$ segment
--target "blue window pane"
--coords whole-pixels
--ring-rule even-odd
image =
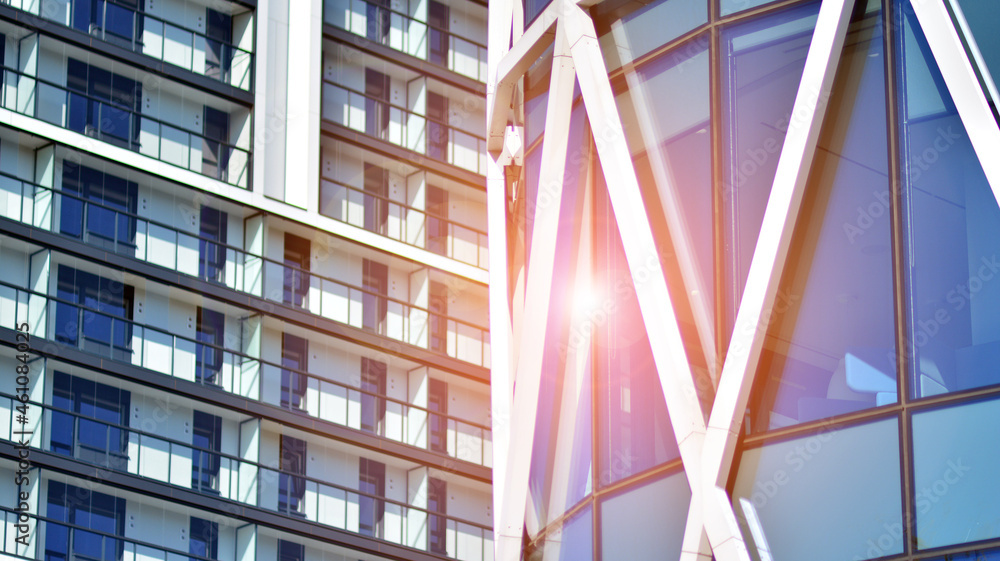
[[[840,561],[869,559],[900,553],[903,549],[903,535],[898,433],[898,420],[893,418],[835,430],[823,430],[812,435],[766,445],[745,451],[740,461],[732,499],[750,548],[769,549],[774,560]]]
[[[958,4],[972,34],[986,67],[984,70],[988,72],[994,84],[1000,79],[1000,34],[995,33],[1000,24],[1000,4],[992,0],[958,0]],[[993,100],[995,103],[1000,100]]]
[[[605,500],[600,508],[601,526],[601,546],[604,559],[627,559],[631,561],[654,561],[680,559],[682,541],[691,494],[685,474],[677,473],[662,479],[637,487]]]
[[[191,516],[190,520],[189,533],[190,537],[189,544],[189,553],[203,558],[216,559],[218,555],[218,523],[205,520]]]
[[[593,515],[591,507],[587,506],[558,528],[553,528],[542,540],[535,550],[528,554],[528,561],[586,561],[594,558],[593,545]]]
[[[950,554],[943,557],[930,558],[926,561],[1000,561],[1000,549],[973,551],[965,553]]]
[[[994,367],[1000,359],[1000,280],[1000,210],[965,131],[908,2],[899,2],[899,41],[901,140],[903,155],[905,239],[907,243],[907,275],[909,283],[910,323],[906,342],[914,397],[923,397],[1000,383],[1000,371]]]
[[[708,18],[708,2],[704,0],[657,0],[621,18],[620,24],[612,24],[611,32],[616,51],[621,60],[616,62],[624,64],[642,56],[707,22]],[[707,48],[708,40],[707,37],[698,42],[702,48]],[[619,66],[613,63],[609,66]]]
[[[523,4],[526,27],[544,10],[546,6],[552,2],[552,0],[522,0]]]
[[[852,23],[827,112],[837,119],[827,119],[820,136],[786,267],[770,317],[769,336],[764,344],[757,380],[759,399],[754,399],[752,431],[767,430],[896,402],[895,334],[890,223],[882,23],[877,10]]]
[[[918,547],[924,549],[1000,537],[1000,480],[995,476],[1000,470],[1000,449],[995,445],[1000,439],[1000,399],[963,404],[914,414],[912,421],[914,445],[914,478],[917,542]]]
[[[762,5],[770,2],[774,0],[720,0],[720,5],[721,15],[727,15]]]
[[[725,294],[726,316],[731,327],[739,299],[742,294],[786,131],[789,125],[792,105],[797,92],[819,5],[815,3],[756,19],[723,30],[722,115],[724,146],[728,147],[723,156],[723,186],[725,237],[723,243],[727,268]]]

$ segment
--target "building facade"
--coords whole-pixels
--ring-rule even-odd
[[[13,0],[0,3],[0,59],[4,64],[0,108],[0,456],[3,559],[256,561],[492,559],[491,440],[485,181],[486,2],[461,0]]]
[[[997,3],[972,0],[658,0],[650,1],[504,0],[490,3],[488,109],[490,270],[508,273],[491,277],[497,559],[795,561],[1000,559],[1000,452],[1000,380],[997,376],[1000,221],[1000,143],[993,73],[1000,73]]]

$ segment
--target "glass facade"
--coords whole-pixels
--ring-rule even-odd
[[[556,14],[557,25],[577,15],[593,25],[597,42],[571,43],[570,50],[532,28],[543,6],[524,2],[524,36],[516,28],[503,67],[527,69],[513,89],[511,114],[499,117],[524,140],[516,156],[494,158],[508,191],[505,234],[514,405],[524,377],[535,375],[518,358],[522,338],[536,332],[525,304],[534,226],[547,211],[558,218],[551,284],[534,433],[512,437],[510,449],[531,448],[523,540],[517,546],[524,560],[679,559],[685,542],[706,558],[765,561],[902,559],[907,561],[1000,559],[1000,460],[995,444],[1000,435],[1000,290],[993,284],[1000,269],[1000,186],[989,182],[990,159],[1000,148],[994,75],[1000,71],[1000,45],[994,37],[1000,14],[993,2],[967,0],[911,4],[909,0],[847,0],[839,26],[836,1],[665,0],[648,3],[599,2],[581,15]],[[575,65],[576,92],[553,109],[553,72]],[[545,199],[544,174],[564,167],[562,200]],[[566,142],[567,162],[544,162],[543,147]],[[835,34],[834,68],[823,70],[823,39]],[[496,477],[519,466],[513,453]],[[623,195],[637,183],[640,199]],[[521,493],[512,478],[504,492]],[[715,476],[719,490],[703,484]]]

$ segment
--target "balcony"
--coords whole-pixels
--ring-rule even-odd
[[[74,435],[83,423],[96,432],[123,435],[127,445],[127,454],[121,455],[122,461],[111,464],[91,461],[91,457],[76,454],[71,456],[85,463],[186,489],[192,489],[192,480],[197,476],[194,457],[209,458],[217,469],[214,488],[199,490],[225,500],[253,506],[354,533],[365,533],[363,528],[378,527],[375,538],[425,551],[431,551],[433,544],[427,528],[431,519],[437,519],[436,526],[445,528],[445,551],[433,551],[454,559],[477,561],[489,558],[492,551],[492,528],[487,525],[448,515],[288,470],[262,464],[216,450],[206,449],[159,435],[43,404],[30,402],[29,407],[43,414],[32,416],[41,420],[32,428],[36,434],[46,435],[32,444],[36,449],[49,450],[48,440],[54,429],[55,419],[73,424]],[[0,438],[15,443],[21,438],[13,433],[22,426],[15,423],[19,398],[8,394],[0,394]],[[367,509],[379,513],[378,520],[360,520]],[[116,449],[117,445],[110,445],[104,452]]]
[[[382,236],[433,252],[484,270],[488,269],[487,233],[431,212],[410,206],[381,195],[366,191],[329,177],[321,176],[321,214],[342,222],[372,231]]]
[[[480,366],[489,367],[490,346],[488,328],[331,278],[184,231],[174,226],[86,199],[76,194],[59,191],[0,172],[0,216],[84,242],[121,255],[224,286],[230,289],[288,305],[314,315]],[[91,224],[93,216],[104,225],[99,234],[84,226],[80,237],[62,232],[59,209],[70,202],[78,206],[83,225]]]
[[[304,416],[336,424],[411,446],[441,452],[452,458],[488,467],[492,466],[491,432],[489,427],[364,389],[356,385],[348,384],[335,379],[344,373],[333,372],[323,376],[260,358],[241,351],[174,334],[167,331],[66,300],[27,290],[0,281],[0,321],[8,321],[5,325],[15,325],[15,319],[33,326],[36,337],[106,359],[197,383],[209,388],[289,410]],[[429,425],[440,426],[445,446],[436,447],[427,434]],[[281,394],[297,392],[297,399],[284,401]],[[366,423],[365,419],[377,419],[376,423]]]
[[[322,120],[334,123],[438,161],[481,175],[486,174],[486,137],[453,126],[443,120],[429,117],[392,103],[333,82],[325,77],[323,81]]]
[[[233,8],[220,3],[212,7],[227,10],[223,12],[208,9],[204,19],[175,0],[160,0],[150,4],[148,10],[137,9],[126,1],[116,2],[89,0],[7,0],[7,4],[63,26],[77,29],[108,43],[158,60],[246,91],[252,91],[254,60],[252,50],[254,31],[254,14],[248,10],[229,12]],[[180,23],[177,18],[189,20]]]
[[[398,51],[432,63],[460,75],[485,83],[487,71],[487,49],[485,45],[468,38],[476,33],[485,38],[486,28],[485,13],[479,30],[470,25],[465,37],[448,30],[448,7],[435,2],[437,10],[427,10],[422,19],[392,9],[387,6],[361,0],[326,0],[324,7],[324,22]],[[473,18],[460,18],[470,22]],[[413,6],[425,6],[421,2]],[[428,23],[433,18],[436,23]]]
[[[201,113],[227,115],[224,134],[210,135],[208,125],[201,131],[177,124],[179,119],[166,120],[139,111],[142,94],[141,85],[129,89],[128,97],[117,95],[100,97],[49,79],[3,66],[3,86],[0,101],[2,107],[152,158],[188,170],[243,188],[249,188],[251,159],[248,133],[250,113],[243,114],[243,123],[229,122],[227,113],[199,104],[197,122],[202,122]],[[186,100],[164,95],[159,101],[163,113],[172,112],[167,107],[182,106]],[[242,146],[227,141],[232,136],[240,137]],[[121,76],[104,71],[111,79],[120,80]],[[83,64],[93,72],[102,71],[96,67]],[[54,64],[66,64],[63,60]]]

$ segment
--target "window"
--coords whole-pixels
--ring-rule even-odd
[[[53,391],[52,404],[55,409],[52,413],[50,447],[52,451],[88,462],[123,471],[128,469],[128,431],[123,428],[129,425],[130,392],[111,386],[56,371],[53,378]]]
[[[197,311],[197,330],[196,363],[195,382],[212,385],[220,385],[220,375],[224,361],[224,354],[223,347],[224,343],[225,317],[223,313],[199,307]]]
[[[284,265],[283,302],[294,306],[303,307],[307,305],[307,298],[310,281],[309,277],[310,265],[310,243],[307,239],[285,232],[284,239]]]
[[[362,304],[363,310],[362,327],[382,334],[387,314],[387,302],[384,296],[388,291],[388,270],[386,265],[365,259],[363,263],[363,287],[364,291]]]
[[[389,104],[390,94],[390,77],[367,67],[365,71],[366,117],[366,134],[379,138],[383,138],[387,130],[390,118],[390,108]]]
[[[64,196],[60,197],[60,233],[108,250],[129,255],[135,255],[137,198],[138,184],[64,159],[63,165],[62,190]]]
[[[306,441],[281,434],[280,444],[281,448],[281,471],[279,481],[279,488],[278,511],[284,513],[304,517],[304,500],[306,481],[304,477],[306,473]]]
[[[227,143],[229,139],[229,114],[205,105],[204,110],[203,134],[204,132],[202,155],[202,173],[222,181],[227,181],[228,162],[231,150]]]
[[[425,204],[427,216],[426,231],[426,249],[440,255],[448,255],[448,215],[449,207],[448,192],[441,188],[428,184]]]
[[[205,75],[228,83],[231,68],[232,56],[232,16],[207,7],[206,12],[206,30]]]
[[[200,558],[214,559],[218,559],[218,524],[195,517],[191,517],[189,531],[189,553]],[[195,557],[190,560],[195,561]]]
[[[225,279],[225,268],[227,251],[225,246],[227,242],[227,214],[220,210],[202,206],[200,214],[199,245],[199,277],[212,282],[223,283]]]
[[[429,379],[428,400],[427,408],[430,412],[429,419],[429,449],[436,452],[447,453],[447,442],[448,420],[446,416],[448,409],[448,388],[446,383],[440,380]]]
[[[221,441],[222,419],[217,416],[194,410],[193,421],[192,448],[192,489],[213,494],[219,494],[219,476],[221,464],[221,458],[218,453],[221,449]]]
[[[391,19],[390,4],[389,0],[366,0],[367,31],[366,36],[369,40],[382,44],[388,43],[391,24]]]
[[[53,520],[45,528],[45,561],[92,560],[122,560],[125,542],[113,536],[124,536],[124,529],[126,501],[121,498],[52,480],[48,481],[46,516]],[[58,522],[79,526],[93,531],[71,528]]]
[[[113,144],[135,150],[139,148],[140,111],[143,85],[139,82],[69,57],[67,65],[68,109],[68,129],[96,137]]]
[[[72,27],[93,35],[96,35],[107,41],[122,47],[135,50],[142,47],[140,40],[142,36],[144,18],[136,12],[144,11],[144,0],[75,0],[72,4]]]
[[[447,126],[448,120],[448,100],[445,96],[432,92],[427,92],[427,144],[426,153],[428,157],[441,161],[448,161],[448,151],[449,131]]]
[[[359,496],[359,533],[369,536],[378,538],[382,538],[382,524],[385,507],[384,501],[376,497],[384,497],[385,473],[385,465],[376,461],[360,458],[359,467],[359,491],[364,494]]]
[[[304,561],[305,559],[304,545],[284,540],[278,539],[278,561]]]
[[[448,341],[448,287],[443,283],[430,280],[429,311],[429,349],[446,354]]]
[[[389,192],[388,185],[388,170],[371,164],[366,163],[364,175],[364,226],[366,230],[386,235],[389,210],[388,199]]]
[[[428,6],[428,21],[430,29],[430,37],[428,59],[432,63],[443,66],[448,66],[449,36],[449,7],[441,3],[431,0]]]
[[[444,480],[429,477],[427,508],[429,512],[428,522],[429,552],[447,555],[447,486]]]
[[[307,385],[307,377],[301,373],[308,370],[308,343],[306,339],[285,333],[282,337],[282,367],[283,365],[281,384],[281,406],[288,409],[301,410],[305,409],[305,396]],[[289,369],[301,371],[297,372]]]
[[[119,360],[131,361],[131,324],[133,296],[134,292],[131,286],[93,274],[60,265],[58,269],[58,285],[57,296],[61,301],[56,304],[55,341],[75,346],[84,350]]]
[[[361,396],[361,430],[381,434],[386,411],[386,404],[384,399],[364,392]],[[361,389],[366,392],[370,392],[379,396],[384,396],[386,392],[386,383],[387,367],[385,363],[367,358],[362,358]]]

